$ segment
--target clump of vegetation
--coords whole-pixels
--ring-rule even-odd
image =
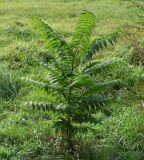
[[[18,80],[17,75],[14,71],[9,70],[8,66],[5,64],[1,64],[0,67],[0,98],[8,99],[13,98],[17,95],[21,87],[20,81]]]
[[[133,49],[132,62],[137,65],[144,65],[144,57],[143,52],[144,54],[144,49],[143,44],[142,44],[138,42],[133,44]]]
[[[142,118],[144,114],[143,109],[142,110],[143,102],[142,104],[138,104],[142,106],[137,106],[137,108],[132,106],[131,108],[121,108],[121,110],[119,114],[115,114],[113,117],[109,118],[105,124],[106,124],[107,128],[104,134],[105,136],[105,140],[103,146],[106,146],[105,144],[107,144],[108,148],[106,147],[105,150],[107,150],[109,156],[111,154],[112,157],[119,157],[119,159],[132,159],[130,160],[139,159],[143,159],[143,153],[144,149],[143,144],[143,137],[144,131],[143,118]]]
[[[79,132],[83,132],[89,130],[93,130],[95,129],[88,123],[95,124],[98,122],[93,115],[99,111],[109,116],[109,111],[105,105],[109,100],[104,96],[102,96],[107,89],[119,83],[119,80],[105,81],[102,78],[102,74],[106,71],[110,70],[117,66],[120,60],[110,60],[102,62],[96,61],[92,61],[95,54],[107,47],[108,43],[112,45],[116,43],[120,33],[119,31],[115,32],[103,37],[91,40],[92,36],[96,23],[96,19],[95,15],[87,11],[86,11],[81,14],[75,31],[72,38],[71,42],[67,43],[57,32],[50,27],[47,23],[40,19],[35,19],[35,25],[39,31],[43,31],[42,33],[43,37],[47,40],[47,45],[49,50],[52,54],[53,58],[47,63],[43,64],[48,70],[45,78],[42,82],[33,80],[28,78],[23,78],[27,81],[34,84],[43,89],[49,94],[51,94],[56,97],[55,101],[51,101],[50,99],[46,102],[39,102],[33,101],[24,103],[26,106],[30,106],[34,109],[37,109],[45,111],[52,111],[57,118],[54,120],[54,124],[56,135],[61,138],[62,147],[68,149],[75,150],[75,146],[74,139]]]
[[[35,62],[33,58],[32,57],[31,52],[35,52],[25,43],[23,44],[16,44],[16,45],[13,50],[12,48],[11,51],[7,54],[5,56],[5,54],[0,57],[0,62],[4,61],[7,62],[8,65],[10,69],[15,70],[19,69],[24,71],[28,70],[29,67],[36,67],[38,65],[36,61]]]
[[[144,1],[142,0],[130,0],[130,1],[134,6],[143,10],[144,10]]]

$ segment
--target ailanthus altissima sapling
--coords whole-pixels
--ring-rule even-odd
[[[73,140],[76,134],[80,131],[91,129],[91,126],[87,127],[80,124],[89,122],[90,123],[94,123],[96,122],[93,116],[93,114],[99,111],[105,113],[107,112],[106,105],[108,101],[105,97],[101,96],[101,92],[114,85],[118,83],[118,80],[102,82],[96,79],[97,75],[101,73],[102,71],[112,69],[118,65],[120,60],[110,60],[99,63],[94,61],[92,61],[95,54],[97,54],[109,45],[112,45],[116,43],[120,34],[120,31],[115,32],[103,37],[92,40],[92,35],[96,25],[96,18],[94,14],[87,11],[84,11],[80,16],[79,20],[71,40],[69,43],[65,41],[59,33],[53,29],[44,21],[38,18],[34,19],[34,26],[36,26],[37,30],[41,32],[43,37],[46,41],[48,48],[53,57],[48,63],[43,65],[48,69],[47,76],[45,82],[41,82],[33,80],[29,78],[22,78],[31,83],[42,88],[49,94],[54,93],[58,98],[55,103],[50,101],[46,102],[41,102],[33,101],[24,103],[27,106],[31,106],[35,110],[37,109],[47,111],[51,111],[59,115],[56,122],[54,122],[55,131],[59,134],[67,145],[72,148],[73,144]]]

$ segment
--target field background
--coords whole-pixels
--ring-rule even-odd
[[[98,36],[102,36],[121,28],[123,32],[116,46],[110,47],[95,58],[100,59],[119,58],[123,59],[125,65],[116,70],[113,77],[120,78],[126,83],[126,86],[118,92],[114,93],[118,98],[115,103],[110,106],[113,111],[112,116],[107,119],[101,115],[97,116],[103,118],[103,125],[97,125],[97,135],[92,135],[89,133],[85,135],[88,142],[81,152],[84,160],[109,160],[113,159],[122,160],[144,160],[144,106],[143,102],[144,96],[143,76],[144,44],[144,14],[143,10],[135,6],[128,1],[120,0],[0,0],[0,93],[0,159],[8,160],[51,159],[60,159],[61,155],[57,151],[56,147],[52,145],[50,136],[53,135],[51,116],[41,114],[41,116],[35,114],[35,119],[31,114],[29,108],[23,107],[22,103],[28,100],[47,100],[47,96],[41,96],[40,92],[25,84],[19,84],[19,79],[24,76],[39,79],[44,75],[45,70],[36,64],[33,58],[39,59],[40,58],[44,59],[48,51],[45,47],[45,43],[39,35],[34,29],[32,25],[32,19],[34,15],[44,19],[54,28],[58,31],[69,41],[73,32],[80,13],[84,10],[88,10],[94,13],[97,17],[96,28],[94,35]],[[89,140],[92,141],[93,147],[89,147]],[[104,140],[99,140],[102,135]]]

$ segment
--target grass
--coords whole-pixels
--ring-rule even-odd
[[[0,159],[8,160],[31,159],[78,159],[79,156],[87,160],[109,160],[113,159],[128,160],[144,160],[144,122],[144,118],[143,101],[144,97],[143,90],[143,80],[142,76],[144,70],[142,65],[144,40],[143,21],[141,17],[144,14],[142,10],[132,5],[129,1],[117,0],[68,0],[42,0],[38,1],[32,0],[0,0],[0,78],[0,93]],[[86,139],[84,144],[80,139],[80,145],[79,154],[77,153],[71,157],[66,151],[63,156],[61,151],[58,147],[58,142],[53,137],[54,133],[52,127],[51,116],[46,113],[42,113],[33,115],[28,108],[24,108],[21,104],[27,100],[33,100],[38,99],[43,100],[47,99],[47,96],[38,97],[39,94],[35,92],[32,86],[29,86],[18,80],[23,76],[31,77],[37,79],[46,71],[34,61],[32,57],[41,58],[47,54],[47,50],[43,41],[32,27],[31,20],[32,16],[38,16],[48,21],[49,24],[57,30],[68,40],[70,39],[79,15],[84,10],[88,10],[94,13],[97,18],[97,26],[94,34],[98,36],[104,35],[118,28],[123,28],[123,33],[118,43],[114,48],[114,50],[110,47],[95,58],[102,59],[106,59],[116,57],[122,58],[125,65],[115,71],[113,75],[116,78],[121,78],[125,83],[124,87],[118,91],[112,94],[117,101],[109,107],[113,112],[109,118],[105,117],[99,113],[98,118],[102,118],[102,123],[96,126],[97,130],[96,136],[91,133],[82,136],[82,139]],[[53,98],[53,96],[48,98]]]

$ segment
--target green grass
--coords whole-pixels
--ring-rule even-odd
[[[121,78],[126,84],[121,90],[111,93],[116,102],[109,106],[112,111],[112,115],[108,118],[99,113],[98,118],[102,118],[102,123],[96,126],[97,130],[96,134],[89,133],[81,136],[79,153],[83,160],[109,160],[113,159],[128,160],[144,160],[144,122],[144,113],[143,104],[144,94],[142,74],[144,73],[144,67],[133,62],[133,55],[135,60],[141,61],[144,51],[144,34],[143,19],[139,15],[143,16],[143,11],[133,6],[129,1],[117,0],[38,0],[0,0],[0,78],[0,93],[0,159],[8,160],[31,159],[60,159],[62,152],[58,147],[57,141],[53,139],[54,131],[53,133],[51,118],[54,115],[48,115],[47,113],[33,114],[29,108],[22,107],[22,103],[28,100],[46,100],[48,96],[37,96],[39,95],[32,86],[29,86],[20,81],[20,77],[25,76],[37,79],[44,74],[45,69],[41,67],[34,61],[32,57],[39,58],[43,58],[48,52],[43,41],[33,27],[31,21],[32,16],[38,16],[46,20],[51,26],[57,30],[69,41],[80,13],[84,10],[88,10],[94,13],[97,18],[97,26],[94,34],[98,36],[104,35],[118,28],[123,28],[123,33],[118,43],[114,48],[110,47],[95,58],[101,60],[116,57],[122,58],[125,65],[118,69],[112,74],[114,78]],[[64,159],[72,159],[66,151]],[[74,159],[78,159],[76,155],[72,155]],[[53,98],[53,95],[48,98]],[[85,143],[82,142],[84,138]]]

